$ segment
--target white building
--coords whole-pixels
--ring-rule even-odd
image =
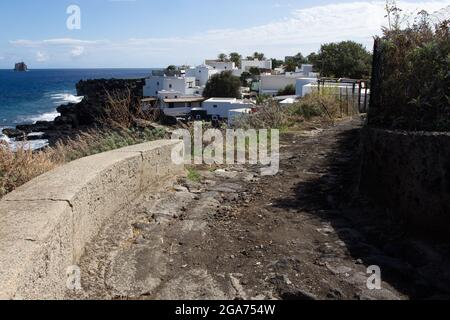
[[[297,67],[295,72],[285,72],[286,76],[297,78],[317,78],[319,77],[319,73],[317,73],[313,72],[313,65],[307,64],[303,64],[301,68],[299,68]]]
[[[254,107],[254,104],[243,100],[238,99],[234,98],[211,98],[203,102],[202,108],[207,111],[208,116],[215,117],[223,119],[227,119],[231,110],[240,109],[250,109]]]
[[[276,96],[280,90],[286,88],[286,86],[291,85],[295,87],[296,83],[296,79],[285,75],[261,75],[260,80],[260,84],[259,93],[262,95]]]
[[[235,63],[230,61],[210,60],[206,60],[204,64],[210,66],[214,69],[220,71],[218,72],[229,71],[237,70],[236,65]]]
[[[307,89],[306,86],[311,85],[316,85],[317,87],[318,80],[319,79],[315,77],[311,78],[304,77],[296,79],[296,85],[295,83],[296,89],[296,95],[299,97],[303,97],[307,94],[311,92],[311,90]]]
[[[144,97],[157,97],[161,98],[165,97],[167,93],[172,93],[179,96],[194,95],[202,95],[203,88],[196,85],[196,77],[176,76],[151,76],[146,79],[146,84],[144,87]]]
[[[186,77],[192,77],[196,78],[196,86],[205,86],[209,79],[215,74],[221,73],[220,72],[220,70],[215,69],[211,66],[205,64],[195,67],[196,68],[191,68],[186,70]]]
[[[239,68],[243,71],[247,71],[254,67],[257,68],[262,69],[266,69],[271,70],[272,68],[272,61],[271,59],[265,60],[260,60],[256,59],[252,60],[243,59],[242,61],[241,59],[241,68]]]
[[[176,117],[183,117],[190,113],[191,109],[201,107],[201,103],[205,100],[202,96],[204,85],[200,85],[200,83],[204,83],[209,76],[209,68],[200,66],[189,71],[189,75],[167,76],[163,74],[161,75],[153,75],[146,79],[146,84],[144,87],[144,96],[148,98],[143,100],[144,101],[148,100],[150,105],[160,108],[166,115]],[[199,75],[198,78],[192,75],[198,71]],[[149,99],[154,99],[154,102]]]
[[[313,65],[304,64],[301,68],[297,68],[295,72],[286,72],[285,74],[275,75],[261,75],[260,80],[260,94],[275,96],[278,94],[278,91],[283,89],[290,85],[294,86],[296,89],[296,96],[303,96],[303,86],[312,83],[317,82],[319,75],[313,72]]]
[[[164,97],[159,99],[159,107],[166,115],[174,117],[183,117],[189,114],[193,108],[201,108],[202,102],[206,99],[201,96],[178,96],[173,93],[166,92]]]

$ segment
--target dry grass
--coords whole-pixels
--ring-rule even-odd
[[[261,107],[259,108],[258,112],[240,117],[235,121],[235,127],[245,129],[283,129],[289,126],[289,116],[286,112],[286,109],[282,107],[276,102],[270,99],[265,101]]]
[[[266,100],[260,107],[258,112],[240,117],[235,122],[235,127],[245,129],[278,129],[283,130],[292,129],[298,126],[298,124],[318,118],[332,122],[336,119],[345,116],[354,115],[346,112],[338,96],[334,95],[322,90],[322,93],[313,93],[304,97],[298,102],[289,107],[282,107],[275,101],[271,99]]]
[[[121,92],[107,93],[108,98],[105,108],[105,115],[97,120],[104,129],[90,130],[81,133],[74,138],[69,138],[58,142],[55,146],[39,151],[32,152],[26,142],[20,145],[14,151],[6,142],[0,143],[0,198],[20,186],[34,178],[65,163],[81,158],[95,154],[166,137],[166,131],[162,129],[145,128],[143,124],[153,120],[161,115],[150,112],[142,112],[140,101],[134,101],[130,89]]]
[[[60,165],[64,162],[60,154],[57,150],[49,148],[44,151],[34,152],[23,146],[14,151],[6,143],[2,142],[0,145],[0,197],[13,190],[19,186],[40,175]]]
[[[339,99],[337,95],[331,92],[327,92],[324,90],[320,93],[315,92],[305,96],[297,103],[285,110],[292,115],[303,117],[304,119],[308,121],[316,117],[323,117],[331,121],[335,119],[344,115],[343,112],[344,109],[342,103]]]

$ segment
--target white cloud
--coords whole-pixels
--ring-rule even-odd
[[[91,48],[90,54],[96,55],[99,61],[113,60],[122,63],[132,61],[142,67],[145,60],[147,66],[156,63],[160,65],[171,63],[199,63],[203,58],[212,57],[223,51],[238,51],[245,55],[255,51],[264,51],[267,56],[280,57],[296,53],[300,51],[306,54],[317,50],[322,43],[346,40],[355,40],[370,48],[373,42],[373,36],[381,33],[381,26],[386,23],[384,8],[385,1],[357,1],[348,3],[341,3],[310,7],[305,9],[292,9],[289,15],[283,19],[262,25],[241,29],[232,28],[228,29],[208,30],[203,33],[184,37],[148,38],[132,38],[125,40],[86,40],[67,38],[50,39],[38,41],[26,40],[19,40],[11,41],[11,45],[49,50],[53,48],[70,48],[68,57],[76,57],[82,55],[87,48]],[[426,1],[419,2],[397,1],[398,6],[403,9],[405,13],[413,13],[424,9],[431,13],[448,6],[449,0],[438,0]]]
[[[317,50],[322,43],[346,40],[354,40],[362,43],[369,48],[373,45],[373,36],[381,33],[381,27],[386,22],[384,9],[385,1],[371,1],[369,2],[356,2],[325,5],[302,9],[292,10],[290,17],[263,25],[242,29],[228,29],[210,30],[203,33],[184,38],[144,39],[133,39],[128,42],[129,45],[152,46],[158,45],[173,48],[172,51],[184,47],[183,52],[198,52],[204,50],[214,51],[217,53],[221,50],[249,53],[256,51],[265,51],[268,55],[281,56],[301,51],[307,53]],[[409,2],[399,1],[398,6],[402,8],[404,13],[412,15],[423,9],[431,13],[448,5],[448,0],[437,0],[435,1]]]
[[[36,51],[36,61],[39,62],[45,62],[49,60],[49,57],[47,53],[42,51],[38,51],[37,53]]]
[[[82,46],[78,46],[74,47],[71,51],[71,53],[70,51],[72,57],[79,57],[84,54],[85,48]]]
[[[69,38],[58,38],[56,39],[49,39],[45,40],[37,41],[22,39],[10,41],[10,44],[17,46],[28,47],[35,47],[56,46],[75,46],[92,45],[105,44],[109,42],[106,40],[94,40],[92,41],[88,40],[84,40]]]

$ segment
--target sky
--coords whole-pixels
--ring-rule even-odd
[[[256,51],[265,53],[267,57],[281,58],[301,52],[306,55],[319,49],[321,44],[352,39],[371,49],[374,35],[380,34],[382,25],[386,25],[383,1],[282,0],[158,0],[0,0],[0,68],[11,69],[15,62],[24,60],[31,68],[139,68],[165,67],[170,64],[198,65],[206,58],[215,58],[221,52],[228,53],[236,51],[247,57]],[[403,0],[396,3],[409,15],[424,9],[431,13],[449,6],[450,0]],[[66,11],[73,5],[77,5],[80,11],[79,28],[73,11]]]

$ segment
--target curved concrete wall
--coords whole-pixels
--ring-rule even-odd
[[[165,140],[146,143],[88,157],[72,162],[36,178],[0,200],[0,299],[57,299],[63,297],[66,289],[67,268],[78,263],[86,245],[98,232],[104,220],[128,204],[143,192],[158,187],[158,182],[163,181],[167,178],[184,173],[184,167],[172,163],[171,156],[173,148],[183,141],[169,141]]]

